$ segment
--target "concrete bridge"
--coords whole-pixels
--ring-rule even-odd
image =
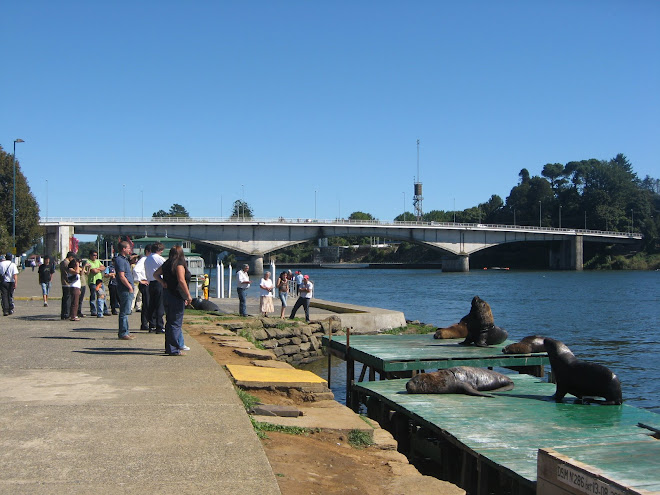
[[[46,230],[45,242],[48,252],[66,253],[69,249],[69,239],[75,234],[116,236],[120,235],[181,238],[249,255],[253,271],[260,274],[263,270],[263,256],[270,252],[310,240],[341,236],[378,237],[430,246],[445,253],[442,262],[442,271],[469,271],[469,254],[501,244],[528,241],[559,241],[557,253],[552,253],[559,258],[558,269],[581,270],[583,263],[583,242],[623,243],[632,244],[642,239],[642,234],[561,228],[461,223],[359,221],[342,219],[328,220],[304,219],[268,219],[157,217],[133,218],[52,218],[42,219],[40,223]]]

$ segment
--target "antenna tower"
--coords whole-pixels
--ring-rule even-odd
[[[417,221],[421,221],[423,216],[422,201],[423,201],[422,190],[422,184],[420,180],[419,163],[419,148],[420,142],[418,138],[417,143],[417,175],[416,180],[414,183],[414,192],[413,203],[415,214]]]

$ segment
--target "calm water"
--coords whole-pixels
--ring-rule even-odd
[[[447,326],[458,321],[469,312],[472,297],[478,295],[490,304],[496,324],[506,329],[512,341],[535,334],[556,338],[567,344],[578,358],[603,364],[616,373],[622,382],[623,396],[627,404],[660,412],[660,272],[617,272],[474,271],[467,273],[444,273],[434,270],[317,269],[305,271],[315,283],[315,298],[402,311],[409,320],[417,320],[438,326]],[[337,362],[332,372],[332,387],[339,401],[344,396],[345,372],[343,362]],[[326,359],[314,366],[316,373],[327,376]]]

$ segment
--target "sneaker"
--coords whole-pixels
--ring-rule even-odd
[[[179,349],[182,351],[188,351],[191,349],[187,346],[185,345]]]
[[[44,307],[48,307],[48,303],[46,302],[44,302]]]

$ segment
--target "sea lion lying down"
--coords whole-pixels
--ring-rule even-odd
[[[502,352],[506,354],[527,354],[532,353],[545,352],[544,342],[544,337],[536,335],[524,337],[520,342],[514,343],[507,346],[502,349]]]
[[[435,339],[458,338],[462,337],[466,339],[460,345],[468,345],[473,343],[477,346],[484,347],[501,343],[506,340],[508,333],[503,329],[495,325],[491,309],[488,303],[476,296],[472,299],[470,312],[461,319],[460,322],[449,327],[438,329],[434,336]]]
[[[556,391],[553,397],[556,402],[561,402],[567,393],[571,394],[581,399],[585,397],[602,397],[606,400],[603,404],[616,405],[622,404],[621,384],[617,376],[606,367],[599,364],[578,360],[566,345],[560,341],[549,338],[544,338],[544,345],[549,357],[553,375],[556,382]]]
[[[195,309],[207,311],[220,311],[220,308],[216,304],[211,301],[199,298],[194,298],[191,303],[192,307]]]
[[[406,387],[407,392],[411,394],[463,394],[479,396],[492,397],[491,395],[481,393],[481,391],[495,391],[511,390],[514,386],[512,380],[506,375],[485,368],[467,367],[462,366],[439,370],[435,372],[418,374],[407,382]]]

